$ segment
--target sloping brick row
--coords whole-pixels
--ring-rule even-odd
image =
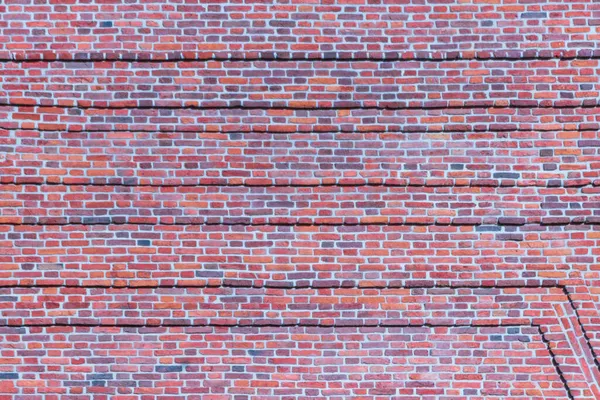
[[[105,61],[84,63],[52,62],[0,63],[0,103],[24,105],[98,107],[167,107],[350,108],[372,107],[389,108],[480,107],[505,106],[565,106],[598,105],[600,98],[600,59],[548,59],[544,60],[506,60],[425,62],[419,61],[374,62],[320,61],[258,61],[160,62],[154,63]]]
[[[33,129],[57,131],[130,131],[239,132],[334,132],[375,131],[379,132],[500,131],[525,130],[529,131],[600,130],[600,107],[562,108],[505,108],[400,109],[347,109],[343,110],[327,109],[154,109],[139,108],[124,109],[17,106],[0,106],[0,129]]]
[[[383,183],[399,185],[412,184],[496,185],[500,184],[551,185],[590,184],[600,179],[600,130],[572,131],[408,132],[376,132],[336,133],[322,132],[277,134],[273,133],[117,132],[59,132],[28,130],[0,131],[0,183],[120,184],[131,185],[147,184],[192,185],[202,184],[219,185],[298,185]]]
[[[0,262],[3,266],[0,277],[4,285],[33,285],[52,284],[116,286],[131,285],[153,286],[158,285],[274,285],[288,287],[357,285],[364,286],[449,285],[471,286],[497,284],[527,284],[558,283],[566,285],[572,280],[599,282],[598,258],[600,254],[600,225],[541,226],[537,225],[511,226],[449,226],[365,225],[343,226],[145,225],[20,225],[1,225],[0,230]]]
[[[384,186],[250,187],[214,186],[180,187],[124,186],[0,185],[0,224],[108,224],[117,223],[150,224],[409,224],[503,225],[591,223],[600,224],[600,187],[557,188],[531,187],[388,187]]]
[[[120,400],[135,397],[181,399],[310,399],[315,397],[333,399],[415,399],[434,398],[444,400],[489,399],[570,399],[574,395],[582,399],[595,399],[578,365],[563,365],[570,386],[565,386],[542,337],[534,327],[430,327],[384,328],[250,327],[161,328],[50,327],[46,328],[0,328],[0,354],[6,366],[0,376],[0,392],[35,400],[53,396],[89,400],[105,396]]]
[[[326,2],[293,0],[288,2],[238,1],[180,1],[167,3],[155,0],[136,3],[104,2],[49,2],[6,0],[0,8],[0,50],[12,53],[12,57],[35,58],[47,57],[88,58],[90,52],[101,53],[97,57],[119,57],[120,52],[129,57],[150,58],[173,58],[173,52],[189,52],[191,56],[204,58],[216,56],[253,57],[360,57],[381,56],[393,52],[434,52],[439,58],[461,52],[483,55],[494,54],[516,56],[527,50],[546,50],[549,55],[560,50],[597,49],[599,38],[596,27],[600,22],[598,5],[592,0],[530,2],[521,0],[512,2],[460,2],[456,0],[435,3],[411,1],[400,2],[334,1]]]

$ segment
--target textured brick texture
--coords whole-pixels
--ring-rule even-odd
[[[534,130],[431,132],[390,132],[386,129],[380,132],[370,129],[364,132],[315,132],[280,134],[265,132],[168,132],[107,131],[89,132],[18,130],[0,130],[5,157],[0,162],[0,179],[5,183],[36,183],[147,185],[248,185],[252,186],[291,185],[306,186],[340,184],[432,185],[483,186],[495,185],[592,186],[600,184],[600,135],[597,130],[572,131]],[[478,123],[468,129],[480,128]]]
[[[600,399],[600,5],[596,0],[400,1],[333,0],[276,2],[225,0],[51,1],[7,0],[0,4],[0,400],[303,400],[314,399],[391,400]]]
[[[555,55],[564,52],[576,54],[593,54],[598,47],[599,6],[594,0],[494,1],[461,2],[455,1],[387,1],[343,0],[317,1],[292,0],[274,3],[259,1],[212,1],[202,2],[183,0],[165,2],[154,0],[135,2],[78,2],[74,0],[42,3],[31,0],[6,0],[0,7],[3,39],[0,48],[8,55],[25,59],[51,58],[90,59],[89,52],[99,53],[95,58],[122,57],[149,59],[171,58],[175,55],[202,58],[230,56],[241,58],[297,57],[350,58],[405,56],[434,53],[441,58],[472,54],[517,56],[522,53]]]

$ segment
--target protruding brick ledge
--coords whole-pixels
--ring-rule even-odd
[[[538,50],[534,49],[523,50],[437,51],[358,51],[314,52],[232,51],[228,52],[194,51],[100,51],[38,51],[34,52],[16,51],[0,51],[0,62],[9,62],[20,63],[41,61],[46,63],[55,61],[81,63],[108,61],[138,62],[151,63],[186,61],[339,61],[361,61],[382,62],[405,61],[428,61],[435,62],[468,60],[479,61],[495,60],[502,61],[527,60],[551,60],[596,59],[600,58],[600,49],[596,49],[594,44],[588,43],[577,49]]]
[[[0,224],[60,225],[69,224],[177,224],[314,225],[399,224],[416,225],[501,225],[541,224],[545,225],[600,224],[600,187],[589,186],[568,188],[514,187],[340,186],[295,187],[201,186],[157,187],[151,186],[0,185]]]
[[[419,132],[404,132],[369,130],[361,132],[291,132],[284,134],[265,132],[224,133],[210,132],[114,132],[110,131],[86,132],[23,130],[0,130],[0,183],[54,184],[171,185],[214,185],[283,186],[345,185],[492,186],[575,186],[595,184],[600,178],[600,130],[570,131],[566,130]],[[229,126],[215,125],[205,128],[227,130]],[[368,122],[369,117],[359,117],[357,123]],[[339,123],[342,128],[346,122],[342,116]],[[245,125],[246,129],[253,130],[256,125]]]

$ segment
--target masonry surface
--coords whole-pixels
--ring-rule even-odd
[[[0,4],[0,400],[145,400],[267,400],[346,399],[363,400],[600,399],[600,4],[594,0],[492,1],[242,0],[59,1],[7,0]]]

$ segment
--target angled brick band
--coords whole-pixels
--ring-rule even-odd
[[[218,224],[279,225],[406,224],[425,225],[429,224],[482,225],[566,224],[575,223],[600,224],[600,187],[478,187],[368,186],[323,186],[309,187],[187,186],[164,187],[142,186],[0,185],[0,224],[7,224],[137,224]]]
[[[321,185],[325,184],[448,185],[505,185],[544,186],[592,184],[600,178],[600,136],[597,130],[573,131],[558,130],[504,131],[410,132],[378,131],[358,124],[369,121],[365,118],[356,120],[356,128],[365,132],[292,132],[285,134],[261,132],[230,133],[202,132],[71,132],[67,131],[9,130],[0,131],[0,183],[36,183],[147,185]],[[228,129],[221,125],[215,125],[214,129]],[[346,126],[342,118],[339,126]]]
[[[62,2],[43,4],[33,1],[6,0],[2,5],[0,16],[0,51],[4,51],[6,58],[65,58],[69,59],[114,58],[169,59],[179,56],[199,58],[224,57],[256,58],[351,57],[398,57],[397,52],[407,53],[406,57],[425,56],[442,58],[461,56],[504,56],[517,57],[528,54],[549,56],[582,49],[589,52],[598,47],[598,6],[593,0],[532,2],[520,1],[505,3],[476,2],[464,3],[454,0],[442,3],[406,2],[331,1],[326,3],[295,0],[284,3],[253,1],[183,1],[168,3],[154,0],[140,3],[108,3],[96,1],[74,5]]]
[[[88,63],[49,62],[0,63],[0,103],[21,105],[96,107],[160,107],[327,108],[417,108],[519,106],[535,107],[597,105],[600,98],[600,59],[542,60],[469,60],[436,62],[414,61],[376,62],[362,61],[211,61],[159,62],[155,63],[92,61]]]

